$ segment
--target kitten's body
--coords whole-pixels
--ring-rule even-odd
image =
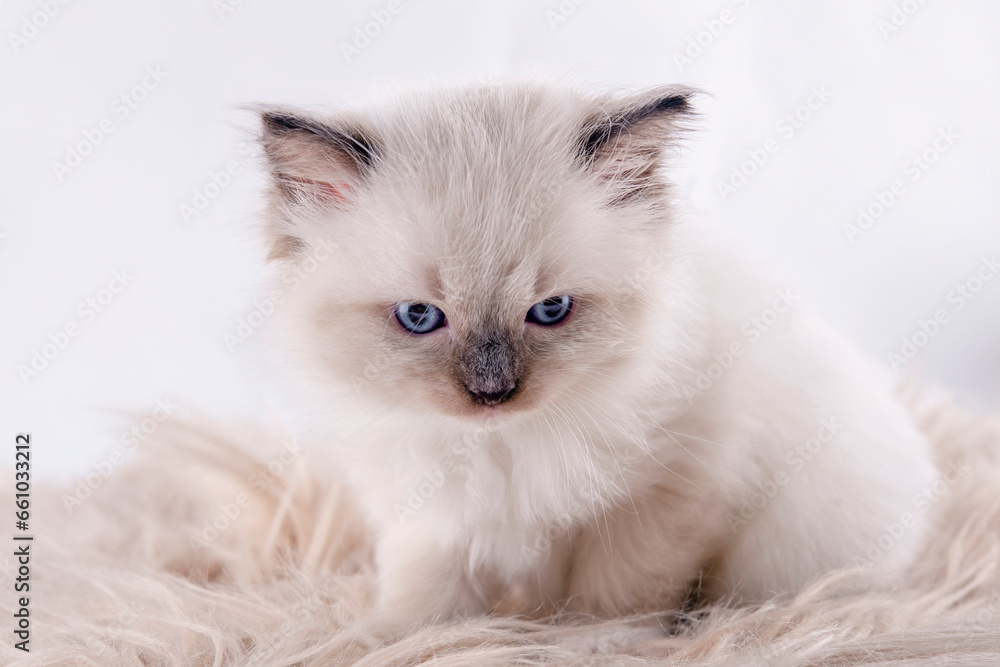
[[[872,368],[810,316],[794,294],[749,272],[698,240],[672,208],[657,165],[687,107],[687,91],[669,88],[630,98],[587,97],[553,86],[509,84],[407,96],[370,113],[321,119],[266,112],[264,141],[276,179],[270,221],[278,261],[299,262],[320,239],[332,239],[339,247],[289,294],[282,314],[289,348],[308,370],[331,449],[356,489],[377,535],[381,608],[392,619],[412,621],[499,609],[542,613],[563,607],[608,615],[678,607],[698,582],[703,596],[735,595],[754,600],[793,590],[828,570],[868,561],[880,578],[910,562],[922,529],[911,499],[934,475],[925,442]],[[447,326],[422,336],[403,331],[391,313],[398,302],[433,303],[447,315]],[[574,311],[564,323],[546,329],[524,319],[531,305],[561,293],[574,296]],[[515,380],[513,396],[491,407],[476,402],[473,384],[505,373]]]

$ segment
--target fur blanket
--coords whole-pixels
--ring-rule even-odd
[[[136,457],[91,489],[34,489],[36,534],[31,581],[31,653],[14,650],[9,629],[0,649],[0,663],[32,665],[605,665],[1000,665],[1000,418],[973,415],[942,397],[931,399],[924,393],[906,397],[918,422],[933,439],[940,468],[957,465],[960,474],[945,475],[930,493],[934,533],[905,585],[887,594],[862,590],[853,571],[832,573],[795,597],[776,599],[756,609],[722,604],[689,612],[607,621],[565,616],[542,621],[496,616],[426,627],[393,642],[382,643],[365,629],[375,589],[372,556],[367,532],[343,487],[317,478],[281,437],[251,427],[240,433],[195,423],[163,425]],[[12,568],[1,560],[5,582],[0,605],[9,624],[13,614]],[[270,458],[253,455],[247,443],[275,445]]]

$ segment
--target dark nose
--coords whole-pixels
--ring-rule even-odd
[[[484,337],[465,348],[461,357],[459,371],[463,384],[472,400],[480,405],[493,406],[510,399],[515,392],[517,383],[515,352],[510,342],[500,334]]]
[[[503,402],[510,398],[516,386],[512,385],[508,388],[497,391],[476,391],[467,387],[467,389],[475,402],[485,406],[492,406]]]

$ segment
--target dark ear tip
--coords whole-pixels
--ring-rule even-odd
[[[687,93],[683,94],[673,94],[659,99],[654,105],[654,111],[658,112],[671,111],[685,113],[689,113],[693,110],[690,101],[691,94]]]
[[[311,118],[309,113],[265,108],[258,111],[262,125],[262,135],[260,139],[264,142],[266,149],[272,142],[276,146],[286,139],[298,136],[306,140],[320,143],[350,156],[362,167],[373,167],[378,156],[376,144],[362,131],[348,127],[332,127],[321,121]]]
[[[695,96],[702,92],[695,88],[673,85],[650,90],[635,96],[627,97],[612,105],[621,105],[621,111],[609,115],[613,120],[625,126],[632,125],[654,118],[677,118],[696,115],[692,101]]]
[[[696,115],[694,103],[700,96],[707,94],[702,90],[695,87],[683,85],[671,85],[652,91],[655,100],[651,105],[650,111],[657,112],[666,112],[678,115]]]
[[[288,113],[276,111],[265,111],[261,113],[261,119],[264,130],[274,132],[284,132],[293,130],[304,129],[302,122],[294,116]]]

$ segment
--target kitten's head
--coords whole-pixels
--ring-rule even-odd
[[[555,86],[521,83],[477,86],[401,96],[374,108],[328,116],[278,109],[264,110],[262,139],[273,179],[268,217],[272,259],[285,266],[282,284],[289,335],[298,339],[295,348],[321,381],[393,406],[462,417],[506,416],[541,408],[558,397],[582,396],[583,386],[612,385],[639,346],[650,314],[648,285],[632,277],[651,256],[662,262],[664,238],[671,219],[667,188],[659,167],[682,118],[690,113],[687,88],[666,87],[627,97],[584,95]]]

